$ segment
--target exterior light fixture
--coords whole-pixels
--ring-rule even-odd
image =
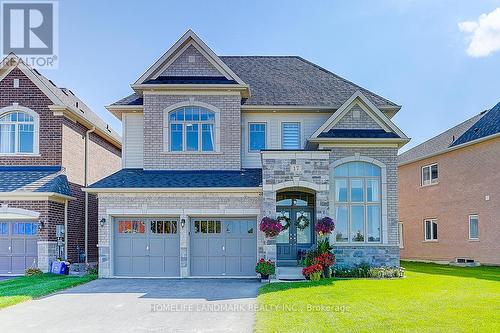
[[[42,229],[43,231],[44,225],[45,227],[45,222],[44,221],[40,221],[38,225],[38,231],[39,233]]]
[[[105,217],[104,219],[103,217],[100,221],[100,226],[103,227],[105,225],[106,221]]]
[[[183,219],[181,219],[181,228],[184,228],[185,226],[186,221],[183,217]]]

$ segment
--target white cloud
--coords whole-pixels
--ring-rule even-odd
[[[470,43],[467,49],[467,54],[473,57],[485,57],[496,51],[500,51],[500,7],[489,13],[480,15],[477,21],[466,21],[458,23],[459,29],[466,34]]]

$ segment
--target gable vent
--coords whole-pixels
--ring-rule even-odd
[[[188,62],[191,63],[195,63],[196,59],[194,55],[189,55],[188,58]]]

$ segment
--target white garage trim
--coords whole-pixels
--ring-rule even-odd
[[[14,220],[25,219],[38,219],[40,215],[40,213],[35,211],[28,210],[20,208],[8,207],[7,207],[3,205],[0,208],[0,220],[11,220],[16,219]]]

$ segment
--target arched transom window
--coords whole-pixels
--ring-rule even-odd
[[[349,242],[353,243],[374,242],[381,242],[381,167],[367,162],[357,161],[345,163],[334,168],[334,184],[335,218],[336,222],[335,235],[336,242]]]
[[[19,111],[15,111],[0,116],[0,153],[5,154],[28,153],[35,153],[35,121],[32,115]]]
[[[175,152],[187,151],[188,152],[210,152],[215,150],[215,113],[205,108],[197,106],[186,106],[174,110],[168,113],[169,121],[169,150]]]

